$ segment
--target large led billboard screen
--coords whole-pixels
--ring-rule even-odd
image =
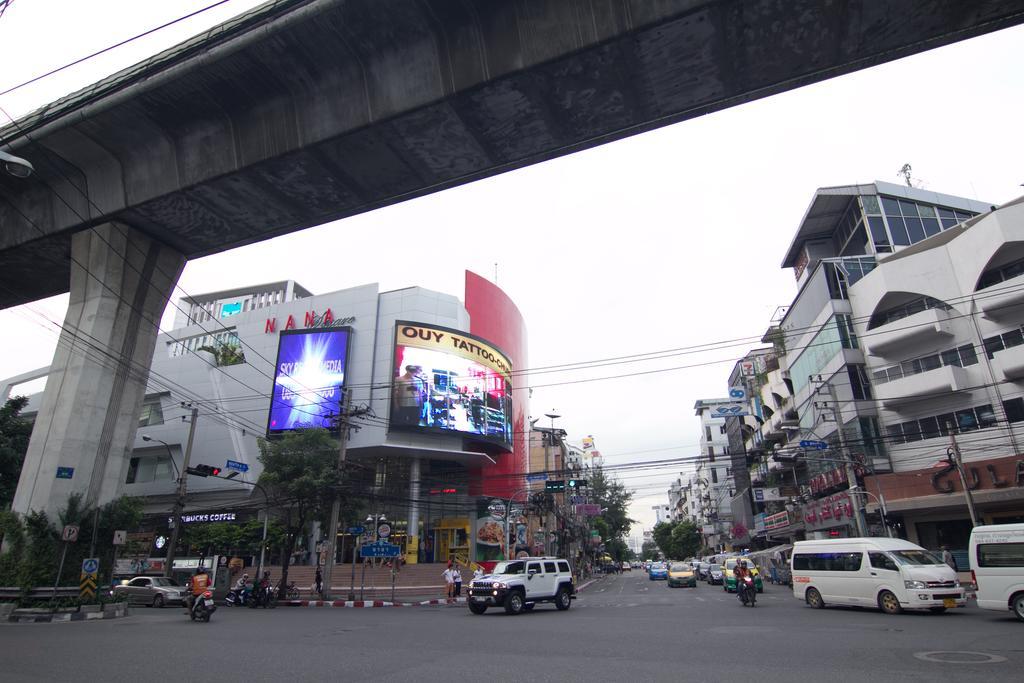
[[[268,421],[268,434],[276,434],[302,428],[336,428],[332,416],[339,415],[351,335],[349,327],[282,331],[280,334],[272,397]]]
[[[457,330],[417,323],[397,321],[389,424],[391,428],[467,435],[512,448],[512,364],[507,356],[487,341]]]

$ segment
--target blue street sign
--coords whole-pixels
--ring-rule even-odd
[[[56,473],[56,478],[65,479],[73,479],[74,468],[70,467],[58,467]]]
[[[535,474],[527,474],[526,479],[528,481],[545,481],[549,478],[547,473],[537,473]]]
[[[827,450],[829,447],[828,443],[823,441],[803,440],[798,443],[801,448],[816,450]]]
[[[247,464],[231,460],[226,460],[226,468],[236,470],[243,473],[248,471],[249,467]]]
[[[361,526],[352,526],[347,529],[348,534],[357,535],[364,533],[365,529]]]
[[[360,552],[361,556],[374,558],[397,557],[400,553],[400,545],[377,541],[373,543],[366,544],[360,547]]]
[[[99,564],[98,559],[94,558],[88,558],[83,560],[82,567],[82,573],[89,574],[94,574],[98,572]]]

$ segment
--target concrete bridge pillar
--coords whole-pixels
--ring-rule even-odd
[[[19,514],[41,509],[53,520],[73,492],[81,493],[87,505],[101,505],[116,497],[134,439],[161,316],[186,260],[182,254],[123,224],[108,223],[72,236],[70,301],[12,507]]]

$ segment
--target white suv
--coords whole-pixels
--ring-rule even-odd
[[[524,611],[530,611],[539,602],[553,602],[560,611],[569,609],[576,592],[569,564],[566,560],[553,557],[530,557],[499,562],[492,573],[471,582],[468,593],[468,607],[473,614],[482,614],[491,606],[503,606],[507,614],[518,614]]]

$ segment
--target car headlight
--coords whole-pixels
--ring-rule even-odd
[[[954,587],[958,587],[957,588],[961,587],[961,584],[958,578],[954,580]]]
[[[927,588],[926,582],[920,581],[916,581],[908,580],[904,582],[904,584],[906,589],[914,589],[919,590]]]

